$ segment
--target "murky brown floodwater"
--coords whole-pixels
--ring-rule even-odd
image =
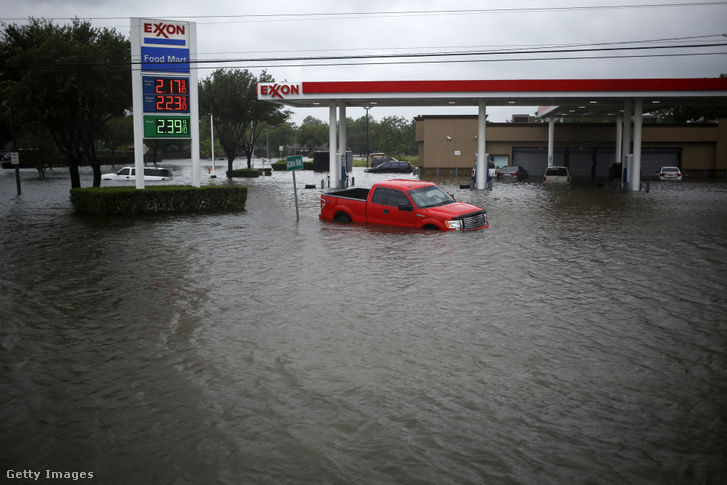
[[[1,324],[0,453],[4,477],[25,471],[41,472],[39,482],[51,483],[46,472],[93,472],[91,483],[257,484],[310,483],[522,484],[548,483],[727,484],[727,182],[651,183],[651,193],[621,193],[608,186],[546,187],[539,183],[495,183],[493,192],[460,190],[463,179],[438,179],[457,199],[487,207],[491,228],[473,233],[436,233],[318,221],[320,190],[303,190],[304,183],[320,184],[321,174],[298,172],[301,221],[296,224],[291,173],[238,182],[251,187],[245,213],[102,219],[72,213],[67,172],[58,170],[42,181],[24,172],[21,198],[16,197],[13,172],[0,172]],[[357,187],[385,179],[355,169]],[[189,167],[179,163],[176,182],[190,180]]]

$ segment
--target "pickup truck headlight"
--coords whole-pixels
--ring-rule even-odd
[[[457,230],[462,230],[463,226],[462,225],[462,221],[460,220],[452,220],[448,221],[445,221],[446,226],[450,229]]]

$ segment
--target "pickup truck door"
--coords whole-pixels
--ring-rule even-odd
[[[374,193],[367,209],[367,222],[372,223],[390,225],[416,227],[418,223],[413,204],[406,194],[399,190],[381,187],[377,187]],[[410,207],[413,210],[401,210],[400,206]]]

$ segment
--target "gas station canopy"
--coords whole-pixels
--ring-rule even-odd
[[[483,99],[488,106],[540,106],[539,117],[556,116],[601,117],[616,116],[622,111],[624,101],[642,99],[644,112],[680,105],[727,105],[727,78],[698,78],[648,79],[485,80],[435,81],[361,81],[278,83],[259,83],[257,87],[258,99],[274,102],[293,107],[316,107],[337,106],[352,107],[393,106],[478,106]]]

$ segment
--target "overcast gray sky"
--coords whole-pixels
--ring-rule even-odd
[[[1,16],[4,23],[21,23],[30,16],[46,18],[65,25],[74,17],[89,20],[97,27],[111,27],[128,36],[130,17],[195,21],[197,28],[199,58],[213,61],[236,60],[231,62],[207,64],[197,75],[203,80],[216,67],[246,68],[258,75],[264,68],[278,81],[314,81],[510,79],[716,77],[727,70],[727,1],[657,0],[511,0],[507,2],[484,0],[368,0],[364,1],[318,0],[295,1],[185,0],[151,2],[147,0],[2,0]],[[379,121],[383,116],[402,116],[408,119],[419,114],[476,114],[461,108],[372,108],[370,114]],[[379,56],[396,54],[444,54],[437,57],[293,60],[274,62],[270,58],[321,58],[341,56]],[[533,113],[534,108],[488,108],[490,121],[507,121],[513,112]],[[299,124],[308,114],[327,121],[328,108],[298,109],[291,120]],[[348,109],[347,116],[355,119],[364,115],[363,109]]]

